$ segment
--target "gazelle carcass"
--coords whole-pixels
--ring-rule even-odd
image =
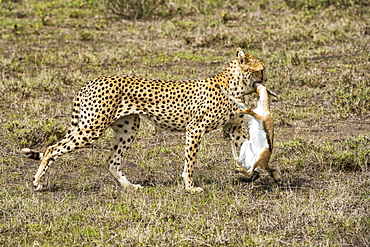
[[[259,170],[266,170],[272,178],[277,181],[280,181],[280,175],[278,171],[269,166],[269,162],[273,149],[274,127],[273,118],[270,109],[269,97],[268,94],[278,97],[273,91],[269,89],[261,82],[256,82],[252,84],[252,89],[246,93],[249,94],[255,92],[259,93],[259,99],[257,103],[257,107],[254,109],[247,108],[244,104],[240,102],[228,93],[225,89],[218,85],[216,85],[223,93],[240,107],[241,111],[236,111],[235,114],[246,114],[248,118],[249,131],[250,139],[245,141],[241,147],[240,154],[238,157],[234,146],[232,151],[235,159],[243,165],[236,170],[241,173],[246,177],[245,180],[249,182],[253,181],[259,178]]]

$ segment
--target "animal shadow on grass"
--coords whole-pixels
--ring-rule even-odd
[[[101,188],[102,187],[98,185],[90,186],[80,186],[63,183],[63,184],[50,183],[41,191],[44,192],[55,192],[70,191],[79,192],[83,191],[96,192],[100,190]]]
[[[274,183],[268,176],[263,176],[256,181],[250,182],[246,182],[243,177],[239,178],[231,178],[227,180],[222,182],[212,181],[203,181],[204,185],[218,184],[220,188],[224,187],[226,184],[239,187],[239,189],[243,189],[257,192],[258,191],[264,191],[270,192],[278,190],[285,191],[297,190],[304,191],[309,190],[315,187],[312,183],[311,179],[303,178],[297,178],[285,180],[281,183]],[[73,191],[83,191],[96,192],[102,188],[99,184],[90,186],[79,186],[73,185],[69,183],[57,183],[53,182],[55,183],[50,183],[45,187],[43,191],[52,192],[59,192],[68,190]],[[167,188],[177,186],[182,182],[179,180],[170,180],[162,181],[154,179],[144,179],[142,180],[137,180],[136,182],[142,185],[144,189],[147,188],[165,187]]]
[[[101,189],[104,182],[102,178],[102,181],[93,185],[83,185],[74,183],[64,182],[59,183],[55,183],[55,181],[48,183],[43,190],[43,192],[59,192],[68,190],[77,192],[80,191],[89,191],[91,192],[98,191]],[[173,180],[162,181],[154,179],[143,179],[142,180],[138,180],[134,181],[136,182],[143,186],[144,190],[146,188],[165,187],[178,186],[180,182],[176,180],[172,181]],[[111,184],[116,182],[114,181],[105,181],[105,183],[109,183]],[[118,186],[118,182],[117,185],[118,190],[121,189],[125,189],[122,187]],[[70,181],[71,180],[66,180],[66,181]]]
[[[179,180],[168,180],[164,181],[153,179],[144,179],[142,180],[137,180],[136,182],[141,185],[145,188],[146,187],[165,187],[178,186],[179,184]]]
[[[230,179],[229,182],[236,186],[244,187],[246,189],[254,191],[265,191],[269,192],[278,190],[285,191],[290,191],[294,190],[299,191],[304,191],[312,189],[320,185],[314,183],[313,178],[305,177],[293,177],[295,178],[284,179],[284,171],[281,171],[282,181],[278,183],[274,182],[269,176],[263,175],[257,180],[251,182],[243,177],[236,178],[234,179]]]

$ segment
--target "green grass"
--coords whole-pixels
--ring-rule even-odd
[[[0,245],[7,246],[368,246],[370,237],[370,185],[369,156],[370,136],[369,5],[366,1],[261,1],[197,1],[167,0],[153,12],[135,21],[131,18],[124,19],[112,13],[102,1],[7,1],[0,2],[0,174]],[[239,181],[228,142],[223,139],[221,131],[217,130],[204,137],[200,149],[195,175],[195,183],[206,190],[198,195],[185,195],[181,177],[185,139],[184,134],[164,132],[143,121],[141,130],[126,159],[125,172],[131,181],[145,185],[141,191],[127,190],[119,186],[107,171],[106,158],[111,146],[112,133],[108,131],[91,147],[61,156],[51,167],[45,192],[33,192],[32,180],[39,163],[23,158],[20,150],[26,147],[41,150],[61,139],[69,122],[73,98],[85,82],[98,76],[125,74],[149,78],[180,80],[200,78],[220,73],[235,54],[235,49],[240,46],[263,60],[266,66],[269,87],[278,93],[280,99],[274,99],[271,104],[276,126],[275,147],[271,163],[282,171],[282,185],[275,184],[267,175],[250,184]],[[249,97],[250,106],[255,105],[256,97]]]

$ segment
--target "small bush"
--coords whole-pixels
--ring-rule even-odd
[[[344,8],[349,7],[354,5],[367,6],[369,5],[367,1],[361,0],[318,0],[320,1],[314,0],[305,1],[301,0],[286,0],[286,4],[290,7],[296,9],[309,9],[307,10],[316,9],[327,8],[331,6],[335,6],[340,8]]]
[[[370,163],[370,152],[368,148],[370,144],[370,138],[366,135],[365,135],[356,139],[349,138],[342,140],[325,140],[318,142],[316,142],[302,138],[288,142],[283,144],[283,149],[281,154],[279,151],[279,164],[294,165],[298,169],[313,169],[317,172],[329,169],[337,171],[351,172],[360,171],[366,171]]]
[[[364,81],[358,81],[357,84],[351,84],[352,79],[346,76],[342,76],[345,78],[340,82],[342,82],[338,87],[334,95],[335,99],[334,103],[341,111],[341,116],[345,118],[348,116],[366,116],[369,112],[370,99],[369,94],[370,96],[370,90],[368,86],[368,82]]]
[[[91,31],[82,30],[79,32],[80,38],[80,40],[83,41],[90,41],[94,39],[94,33],[90,32]]]
[[[165,4],[167,0],[116,0],[108,1],[108,0],[104,2],[105,6],[108,11],[125,19],[133,20],[151,18],[155,13],[155,12],[160,6]]]
[[[43,146],[48,146],[52,144],[61,139],[65,134],[65,130],[64,126],[59,126],[54,119],[48,119],[40,121],[9,121],[5,127],[9,134],[12,140],[17,143],[20,143],[22,147],[26,147],[33,148],[38,145]]]

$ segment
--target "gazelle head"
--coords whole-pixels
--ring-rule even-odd
[[[263,84],[258,82],[254,82],[251,87],[252,87],[252,88],[244,94],[248,95],[246,94],[251,94],[255,92],[258,93],[257,89],[259,84],[263,85]],[[275,92],[268,88],[264,85],[266,88],[267,93],[270,95],[278,98],[278,96]]]

